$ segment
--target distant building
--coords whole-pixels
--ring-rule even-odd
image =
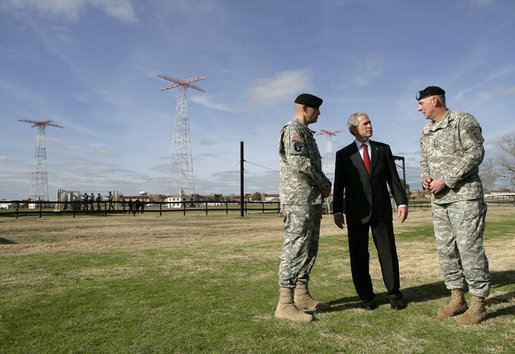
[[[131,201],[135,201],[140,200],[144,202],[146,202],[150,201],[150,199],[148,195],[129,196],[127,196],[123,195],[125,196],[123,196],[125,202]]]
[[[262,193],[261,196],[261,201],[268,202],[279,202],[280,200],[280,195],[278,194],[270,194]]]
[[[412,197],[415,199],[427,199],[428,197],[427,193],[423,190],[415,190],[411,192]]]
[[[232,196],[231,201],[234,202],[241,202],[241,196],[239,195],[237,196]],[[245,194],[243,198],[244,201],[247,202],[251,200],[249,199],[253,196],[249,194]]]
[[[16,208],[16,203],[4,202],[0,202],[0,209],[12,209]]]
[[[192,194],[194,195],[174,195],[165,197],[166,207],[171,208],[180,208],[184,207],[184,203],[187,206],[194,206],[193,203],[186,203],[188,202],[192,202],[197,200],[198,199],[198,195],[196,194]]]
[[[199,201],[208,202],[208,205],[211,206],[221,206],[223,201],[223,198],[221,194],[214,194],[210,195],[199,195]]]

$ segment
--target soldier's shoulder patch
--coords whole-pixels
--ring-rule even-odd
[[[294,135],[292,139],[294,141],[301,143],[305,143],[304,139],[299,135]]]
[[[296,142],[292,145],[292,149],[291,153],[294,154],[303,154],[305,150],[305,144],[302,144],[298,142]]]
[[[473,126],[475,127],[470,127],[468,131],[468,134],[475,143],[483,143],[484,141],[481,130],[478,126]]]
[[[479,124],[475,118],[471,115],[468,115],[464,120],[462,129],[464,130],[467,135],[471,138],[474,143],[480,143],[484,142],[484,139],[482,135],[482,130]]]

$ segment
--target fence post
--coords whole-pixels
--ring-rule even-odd
[[[206,200],[205,204],[205,208],[207,209],[205,209],[206,215],[207,217],[208,213],[208,203]]]
[[[19,204],[20,204],[17,200],[16,205],[16,219],[18,219],[19,213]]]
[[[226,203],[226,215],[228,215],[228,204],[229,204],[226,200],[225,205]]]
[[[160,216],[162,216],[162,202],[159,202],[160,208]]]
[[[42,218],[42,203],[43,202],[39,201],[39,218]]]
[[[186,202],[184,201],[182,201],[183,205],[183,215],[186,216]]]

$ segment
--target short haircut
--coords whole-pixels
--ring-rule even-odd
[[[359,124],[359,119],[357,119],[361,116],[364,116],[370,119],[366,113],[354,113],[349,117],[347,125],[348,127],[349,132],[353,135],[355,135],[353,129],[351,128],[357,128]]]
[[[436,95],[437,99],[438,99],[442,106],[446,107],[445,96],[446,95]]]

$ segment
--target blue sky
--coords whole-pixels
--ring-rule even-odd
[[[412,189],[419,189],[419,138],[426,119],[417,110],[415,92],[429,85],[438,85],[445,89],[449,108],[472,113],[481,123],[486,141],[487,156],[496,156],[495,144],[501,136],[515,131],[515,2],[511,0],[410,1],[406,0],[312,1],[166,0],[3,0],[0,4],[0,199],[19,199],[28,197],[33,165],[36,129],[18,119],[51,120],[65,128],[46,128],[49,193],[52,200],[57,188],[106,194],[110,189],[132,196],[142,190],[152,193],[168,194],[169,163],[177,90],[159,91],[168,83],[156,76],[162,74],[179,78],[208,76],[196,84],[207,92],[188,90],[195,186],[198,193],[239,194],[239,142],[244,140],[246,164],[245,192],[278,193],[278,166],[277,139],[280,128],[293,117],[292,102],[299,93],[310,92],[324,98],[318,123],[309,127],[315,130],[345,129],[348,116],[355,112],[368,112],[374,127],[374,139],[390,144],[394,154],[406,156],[407,180]],[[334,151],[353,141],[345,131],[333,139]],[[325,136],[318,136],[319,148],[325,155]]]

